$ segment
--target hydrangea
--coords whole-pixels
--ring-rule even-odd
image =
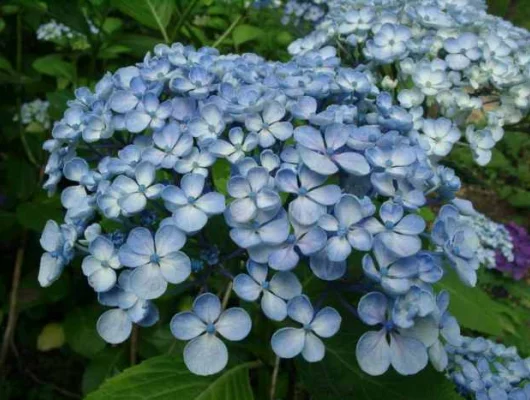
[[[80,87],[44,147],[50,154],[44,187],[51,193],[61,186],[65,218],[62,225],[49,221],[41,239],[44,250],[39,278],[42,285],[50,285],[77,253],[87,256],[84,270],[102,305],[109,307],[96,323],[99,334],[110,344],[126,341],[134,324],[146,327],[158,322],[157,298],[174,295],[169,284],[197,295],[192,310],[176,314],[169,325],[174,336],[187,342],[183,361],[195,374],[208,375],[221,371],[229,360],[224,340],[241,341],[252,331],[251,317],[238,303],[259,301],[265,318],[275,321],[279,328],[270,338],[272,350],[280,358],[301,357],[312,363],[325,357],[325,339],[338,333],[342,319],[357,317],[378,331],[364,333],[357,345],[357,357],[363,371],[378,376],[392,366],[399,374],[416,374],[430,362],[444,370],[448,344],[458,345],[459,325],[447,312],[447,295],[437,294],[433,284],[443,279],[446,266],[454,267],[462,281],[472,286],[476,281],[478,239],[466,218],[466,207],[454,199],[460,183],[452,170],[437,164],[456,141],[466,115],[450,115],[449,109],[471,113],[477,106],[448,105],[439,116],[424,117],[421,107],[427,101],[434,109],[452,101],[445,92],[465,80],[441,58],[417,59],[431,49],[422,34],[451,26],[449,17],[432,6],[406,9],[407,19],[383,17],[378,7],[338,13],[335,2],[328,2],[329,33],[320,30],[290,47],[297,54],[287,63],[269,61],[253,54],[221,55],[213,48],[196,49],[179,44],[159,45],[139,63],[104,76],[93,91]],[[321,279],[341,297],[353,287],[360,287],[361,301],[345,315],[322,303],[326,296],[310,300],[301,281]],[[348,44],[370,42],[362,52],[371,66],[341,67],[337,51],[327,44],[342,17]],[[404,97],[384,89],[376,68],[387,69],[389,60],[400,63],[399,73],[417,86]],[[433,225],[429,227],[417,211],[429,202],[456,203],[442,206]],[[470,60],[469,71],[474,71],[474,46],[459,54]],[[222,286],[227,281],[223,302],[209,292]],[[503,75],[496,73],[493,84],[501,90]],[[426,29],[405,26],[409,18]],[[498,137],[498,126],[486,128]]]
[[[21,123],[29,129],[41,128],[46,130],[50,128],[51,124],[50,117],[48,111],[49,105],[50,105],[48,101],[44,101],[40,99],[36,99],[30,102],[22,104],[20,111],[20,115],[16,114],[12,120],[17,121],[20,119]]]
[[[511,222],[504,226],[504,230],[509,233],[509,242],[512,246],[509,246],[509,252],[505,251],[505,246],[496,246],[495,261],[495,268],[501,271],[512,275],[514,279],[519,280],[527,276],[530,269],[530,236],[525,228],[513,222]]]

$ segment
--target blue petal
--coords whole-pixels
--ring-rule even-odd
[[[336,280],[341,278],[346,272],[346,262],[333,262],[328,259],[326,251],[323,250],[310,257],[310,267],[312,272],[320,279],[328,281]]]
[[[308,297],[304,295],[300,295],[291,299],[288,304],[288,314],[290,318],[302,324],[310,324],[313,319],[314,315],[314,310]]]
[[[191,260],[185,253],[178,251],[167,254],[161,258],[159,262],[160,271],[166,281],[170,283],[177,284],[182,282],[186,280],[189,276],[191,272]]]
[[[54,257],[49,253],[44,253],[41,257],[39,270],[38,277],[38,281],[42,287],[47,287],[49,286],[60,277],[61,274],[64,267],[64,263],[58,258]]]
[[[390,349],[391,359],[391,363],[395,370],[402,375],[412,375],[417,373],[426,367],[428,360],[428,355],[425,346],[418,340],[408,337],[404,337],[394,333],[391,333]]]
[[[174,226],[170,225],[162,227],[156,232],[155,237],[155,241],[156,253],[158,256],[163,257],[171,253],[179,251],[184,245],[186,241],[186,237],[185,234]]]
[[[187,311],[176,314],[173,318],[170,323],[170,328],[172,333],[177,339],[184,340],[189,340],[194,338],[200,335],[205,332],[206,328],[206,324],[197,317],[194,313]]]
[[[390,348],[387,342],[385,328],[377,332],[372,331],[364,333],[359,340],[356,346],[356,357],[360,367],[365,372],[373,376],[378,376],[384,374],[388,369],[390,365],[391,355]]]
[[[151,121],[151,117],[146,113],[142,111],[132,111],[127,113],[125,121],[126,126],[127,130],[133,133],[138,133],[142,131],[147,128],[147,127]]]
[[[216,374],[222,370],[226,365],[228,361],[228,352],[226,346],[220,339],[213,335],[209,334],[203,334],[187,344],[184,350],[184,361],[189,370],[194,374],[204,376]]]
[[[234,279],[233,284],[233,288],[237,295],[242,299],[248,301],[253,301],[257,300],[262,290],[261,286],[258,285],[249,275],[245,274],[238,274]]]
[[[342,319],[338,312],[334,308],[330,307],[326,307],[318,311],[314,319],[311,323],[311,328],[318,336],[326,338],[333,336],[337,333],[340,328],[341,323]]]
[[[302,355],[305,360],[309,362],[316,362],[320,361],[324,358],[325,354],[325,347],[321,339],[315,335],[310,332],[305,336],[305,343],[302,351]]]
[[[265,315],[270,319],[276,321],[281,321],[285,319],[287,315],[287,306],[286,302],[269,291],[265,291],[261,300],[261,307]]]
[[[271,279],[269,285],[270,290],[275,294],[281,298],[288,300],[302,293],[302,287],[296,275],[291,272],[286,271],[282,271],[275,274]]]
[[[99,334],[106,342],[113,344],[118,344],[123,342],[130,336],[132,329],[132,323],[125,311],[118,309],[113,309],[105,312],[98,319],[96,327]]]
[[[223,311],[215,324],[216,331],[228,340],[235,341],[239,341],[245,338],[250,332],[252,325],[250,317],[246,311],[242,308],[235,307]]]
[[[131,285],[134,292],[136,294],[143,299],[154,299],[159,297],[167,290],[167,283],[162,274],[159,267],[152,264],[147,264],[136,268],[131,276]]]
[[[358,311],[360,319],[364,322],[369,325],[374,325],[386,322],[387,307],[388,303],[387,298],[382,293],[376,292],[372,292],[363,296],[360,300],[358,304]]]
[[[287,327],[288,328],[282,328],[274,333],[271,339],[271,345],[273,350],[276,355],[282,358],[292,358],[301,353],[304,347],[306,334],[303,329],[299,329]]]
[[[207,323],[214,323],[218,318],[221,312],[221,303],[218,297],[210,293],[204,293],[196,298],[193,304],[193,310],[197,316]]]

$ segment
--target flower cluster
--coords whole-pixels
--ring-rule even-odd
[[[69,45],[73,48],[82,50],[91,47],[85,35],[79,32],[73,30],[69,27],[52,19],[47,23],[40,25],[37,30],[37,39],[43,41],[53,42],[61,46],[65,46]],[[87,19],[87,22],[90,32],[95,35],[99,33],[99,29],[95,26],[93,22]]]
[[[299,25],[303,22],[307,21],[313,24],[320,22],[327,12],[326,1],[322,0],[288,0],[284,6],[282,23],[287,24]]]
[[[530,71],[529,32],[499,18],[487,14],[485,1],[434,0],[333,0],[326,3],[329,11],[309,35],[293,42],[289,47],[290,53],[300,55],[336,42],[353,65],[363,65],[373,73],[379,86],[392,91],[401,105],[413,114],[415,130],[430,157],[437,158],[446,156],[455,144],[469,145],[475,161],[482,166],[491,160],[492,149],[504,134],[503,126],[515,124],[528,114],[530,103]]]
[[[505,228],[509,234],[512,247],[512,257],[509,257],[501,251],[496,252],[495,267],[499,270],[510,274],[514,279],[519,280],[527,277],[530,270],[530,236],[527,230],[523,227],[513,222],[506,224]]]
[[[513,246],[512,239],[509,230],[502,224],[496,223],[484,215],[477,212],[470,215],[461,217],[465,220],[473,227],[479,239],[480,243],[477,256],[481,264],[491,269],[496,267],[496,262],[497,254],[501,254],[507,262],[514,262]]]
[[[30,102],[22,104],[20,112],[20,116],[15,114],[14,120],[16,121],[20,118],[22,125],[27,126],[34,124],[36,124],[43,129],[49,129],[51,125],[50,117],[48,111],[49,106],[49,102],[38,99],[36,99]]]
[[[457,346],[451,345],[447,346],[449,358],[449,365],[446,374],[456,383],[459,390],[463,395],[471,395],[480,400],[495,400],[499,399],[514,400],[525,400],[530,398],[530,358],[522,359],[515,348],[505,346],[480,337],[476,338],[462,337],[462,343]]]

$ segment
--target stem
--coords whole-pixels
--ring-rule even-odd
[[[137,363],[137,358],[138,338],[139,332],[138,327],[137,325],[133,325],[130,342],[130,365],[133,366]]]
[[[222,43],[226,38],[243,18],[245,14],[240,14],[232,23],[227,29],[216,41],[211,47],[216,48],[222,44]]]
[[[12,280],[7,326],[4,332],[2,346],[0,352],[0,371],[2,371],[8,354],[9,345],[12,343],[17,321],[18,313],[17,314],[18,292],[19,286],[27,238],[27,233],[23,231],[21,242],[16,255],[15,263]]]
[[[340,296],[339,295],[339,299],[342,305],[350,312],[355,316],[358,317],[358,313],[355,307],[354,307],[350,304],[343,298]]]
[[[175,27],[171,35],[172,39],[175,40],[175,37],[182,27],[183,25],[186,21],[189,15],[197,4],[199,0],[193,0],[191,1],[190,1],[187,8],[185,9]]]
[[[226,307],[230,297],[233,285],[233,283],[234,282],[230,281],[227,286],[222,302],[222,309],[224,310]]]
[[[275,396],[276,389],[279,371],[280,363],[280,358],[276,355],[275,362],[273,372],[271,380],[270,396],[270,400],[274,400]]]

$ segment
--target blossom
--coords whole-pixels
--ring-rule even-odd
[[[40,284],[44,287],[51,285],[54,281],[58,279],[64,267],[74,257],[73,248],[77,235],[76,231],[69,225],[64,225],[60,226],[54,221],[50,220],[46,224],[40,239],[40,243],[42,247],[46,252],[41,256],[38,278]]]
[[[340,328],[341,321],[341,317],[336,310],[330,307],[326,307],[316,312],[306,296],[302,295],[290,300],[287,307],[287,313],[290,318],[303,325],[302,328],[294,328],[288,327],[280,329],[274,333],[271,339],[271,344],[274,352],[281,358],[292,358],[301,354],[306,361],[311,362],[316,362],[321,360],[325,354],[325,346],[320,338],[328,338],[334,336]]]
[[[272,146],[276,140],[284,141],[293,135],[293,127],[291,123],[286,121],[281,121],[284,117],[286,113],[285,109],[279,102],[273,101],[266,104],[261,115],[257,114],[248,116],[245,120],[245,126],[249,131],[254,132],[258,135],[259,143],[261,147],[266,148]]]
[[[192,311],[186,311],[176,314],[170,322],[171,333],[179,340],[190,340],[184,350],[184,361],[189,370],[198,375],[212,375],[222,370],[228,362],[228,352],[225,344],[218,338],[217,334],[230,341],[239,341],[245,338],[250,331],[252,323],[246,311],[237,307],[222,310],[219,298],[211,293],[204,293],[196,298],[193,304]]]
[[[117,278],[115,270],[121,267],[117,253],[112,242],[103,236],[99,236],[90,243],[89,251],[91,255],[84,258],[82,265],[83,272],[88,278],[89,284],[93,287],[96,292],[104,292],[112,288],[116,282]]]
[[[159,130],[153,133],[153,138],[154,146],[143,150],[141,156],[142,160],[147,161],[156,166],[160,166],[163,168],[172,169],[178,160],[186,156],[191,152],[193,145],[192,137],[188,134],[182,132],[179,126],[175,121],[172,121]]]
[[[168,283],[176,284],[182,282],[191,274],[191,262],[188,256],[180,251],[186,240],[185,235],[174,226],[169,225],[159,228],[154,236],[148,229],[140,227],[133,229],[129,234],[126,242],[118,251],[119,260],[122,265],[135,269],[131,277],[131,287],[135,294],[145,299],[152,299],[160,297],[165,291]]]

